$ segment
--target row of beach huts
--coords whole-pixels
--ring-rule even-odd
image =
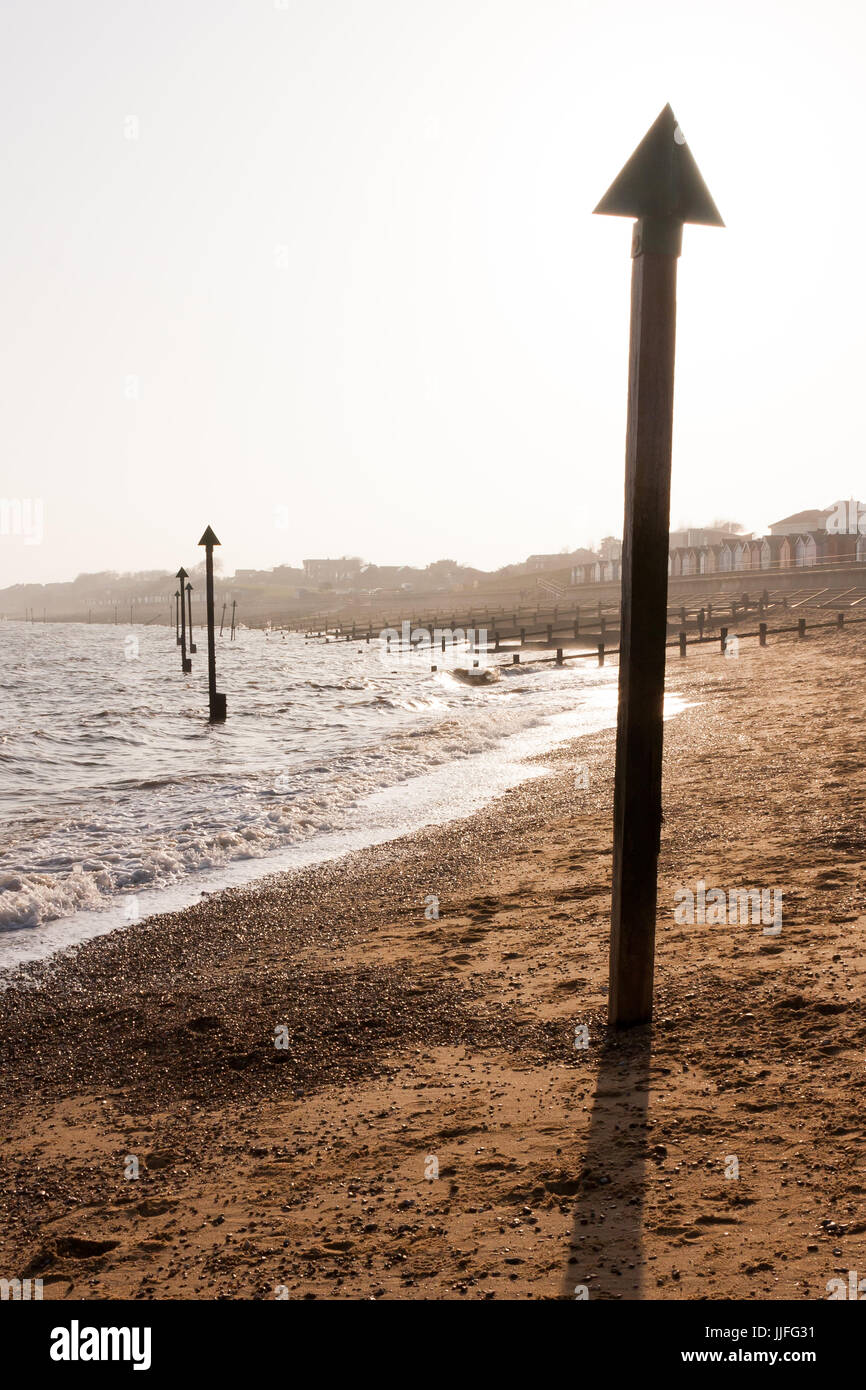
[[[669,576],[711,575],[742,571],[775,571],[840,563],[866,562],[866,535],[856,526],[842,530],[834,525],[836,510],[827,508],[800,512],[772,524],[768,535],[758,537],[709,529],[671,531],[668,567]],[[596,554],[585,550],[571,556],[571,585],[616,581],[621,578],[621,553]]]

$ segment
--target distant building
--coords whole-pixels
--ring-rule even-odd
[[[622,544],[617,538],[609,537],[603,541],[598,553],[585,548],[579,548],[573,551],[554,554],[538,554],[528,557],[525,568],[531,571],[569,571],[571,585],[618,580],[621,576],[621,562]]]
[[[751,538],[752,533],[736,532],[713,528],[690,529],[670,531],[669,544],[670,549],[687,549],[691,547],[703,547],[719,544],[725,541],[737,541]]]
[[[769,528],[770,536],[793,536],[804,535],[815,531],[824,530],[828,517],[832,514],[833,508],[807,510],[801,511],[771,524]]]
[[[866,538],[850,531],[839,532],[827,529],[825,524],[835,509],[804,510],[771,524],[769,535],[757,538],[744,534],[729,535],[717,542],[700,543],[700,537],[714,535],[713,531],[672,531],[669,555],[669,574],[673,576],[752,571],[773,571],[866,559]]]
[[[572,555],[567,552],[552,554],[538,554],[530,555],[526,561],[526,568],[536,571],[543,570],[551,570],[567,568],[572,560]]]
[[[357,582],[361,569],[361,561],[359,557],[344,557],[337,559],[303,559],[304,575],[309,583],[321,585],[326,584],[353,584]]]
[[[571,579],[571,584],[580,584],[600,582],[605,578],[606,564],[601,555],[587,549],[578,549],[568,557],[570,565]],[[610,562],[610,567],[617,569],[615,577],[619,577],[619,561]]]
[[[305,572],[301,569],[287,565],[280,565],[274,567],[271,573],[274,581],[279,583],[296,584],[302,581],[305,577]]]

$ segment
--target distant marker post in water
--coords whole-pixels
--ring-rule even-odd
[[[180,645],[181,641],[180,628],[180,607],[179,609],[180,594],[177,589],[174,594],[175,604],[176,634],[176,645]]]
[[[595,213],[636,218],[632,240],[631,311],[621,605],[619,693],[614,804],[614,837],[608,1022],[618,1028],[647,1023],[652,1016],[658,858],[662,817],[661,790],[672,429],[675,349],[677,259],[681,251],[683,224],[724,225],[668,104],[595,209]]]
[[[198,544],[206,549],[206,615],[208,654],[209,722],[224,722],[227,716],[227,704],[225,694],[217,691],[216,686],[214,593],[213,564],[213,547],[221,544],[209,525]]]
[[[186,632],[186,608],[184,600],[184,582],[188,576],[182,566],[177,573],[176,577],[179,581],[180,609],[181,625],[180,630],[182,665],[182,670],[184,674],[190,673],[192,669],[191,659],[187,657]]]
[[[189,649],[191,654],[197,653],[197,647],[193,639],[193,630],[191,600],[191,595],[193,587],[189,581],[185,587],[186,591],[188,610],[189,644]]]

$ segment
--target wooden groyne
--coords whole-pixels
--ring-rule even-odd
[[[309,639],[371,642],[387,629],[402,635],[405,623],[411,632],[427,631],[432,642],[437,631],[451,641],[451,634],[486,631],[488,644],[497,650],[506,644],[552,646],[564,642],[605,641],[619,631],[620,609],[618,595],[590,604],[565,601],[543,606],[483,607],[474,605],[448,612],[410,611],[409,615],[396,611],[368,620],[313,619],[295,627]],[[859,586],[811,584],[791,589],[751,589],[734,595],[729,592],[680,593],[667,607],[667,634],[696,633],[700,639],[753,617],[760,621],[780,613],[816,610],[853,611],[866,603],[866,589]]]

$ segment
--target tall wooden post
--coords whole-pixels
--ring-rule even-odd
[[[190,582],[187,582],[186,589],[188,612],[189,642],[189,649],[191,654],[195,654],[197,650],[196,644],[193,640],[193,630],[191,600],[192,586]]]
[[[179,609],[180,594],[177,589],[174,594],[175,602],[176,634],[176,644],[180,645],[181,641],[180,630],[180,607]]]
[[[209,525],[198,544],[206,549],[206,619],[208,654],[209,722],[224,722],[227,716],[226,695],[217,691],[216,685],[213,557],[213,547],[221,544]]]
[[[608,1022],[614,1028],[646,1023],[652,1016],[658,856],[660,844],[663,722],[676,305],[676,273],[684,222],[723,225],[672,112],[667,105],[595,210],[599,213],[636,218],[632,243],[631,315],[622,574],[619,694],[614,802],[614,838]]]
[[[188,576],[185,570],[182,566],[177,573],[176,577],[179,581],[179,591],[180,599],[179,603],[181,622],[180,632],[181,642],[182,670],[185,674],[191,672],[192,668],[191,660],[187,656],[186,631],[186,606],[184,600],[184,582]]]

